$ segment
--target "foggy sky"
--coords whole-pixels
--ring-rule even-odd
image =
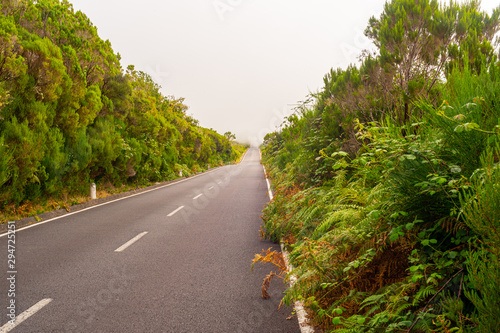
[[[332,68],[345,68],[352,63],[357,63],[357,58],[363,49],[374,48],[362,34],[371,16],[380,17],[385,0],[188,0],[70,0],[75,9],[84,12],[98,29],[101,39],[109,39],[115,52],[121,55],[123,69],[132,64],[137,69],[150,74],[155,81],[162,86],[162,94],[185,98],[185,104],[189,106],[187,113],[199,120],[201,126],[214,129],[222,134],[228,130],[237,135],[238,142],[259,143],[265,134],[273,131],[281,124],[283,117],[291,114],[295,103],[305,100],[309,93],[318,91],[323,86],[323,76]],[[483,1],[482,8],[491,13],[491,9],[498,5],[498,0]]]

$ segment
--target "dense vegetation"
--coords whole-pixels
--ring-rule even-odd
[[[67,0],[3,0],[0,5],[0,130],[0,205],[2,209],[49,196],[72,193],[86,192],[90,182],[107,183],[116,186],[123,184],[145,184],[149,182],[172,179],[181,171],[186,174],[232,161],[240,156],[243,148],[231,142],[233,137],[229,132],[224,136],[199,126],[197,121],[186,114],[187,109],[182,100],[162,95],[157,84],[145,73],[136,70],[131,65],[124,71],[120,64],[120,56],[114,53],[109,42],[99,38],[96,28],[82,12],[75,12]]]
[[[377,52],[363,54],[360,66],[333,70],[325,76],[323,90],[312,96],[313,106],[304,105],[285,121],[280,130],[268,135],[263,146],[263,159],[273,181],[275,198],[264,210],[264,231],[268,238],[286,243],[298,281],[287,291],[284,301],[302,300],[309,309],[312,323],[330,332],[498,332],[500,321],[500,65],[495,35],[500,29],[499,8],[489,15],[481,11],[477,1],[460,4],[439,5],[435,0],[392,0],[385,5],[382,15],[369,21],[366,34],[375,44]]]

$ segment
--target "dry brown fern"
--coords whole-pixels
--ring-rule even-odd
[[[269,299],[270,297],[268,293],[269,287],[271,281],[274,276],[277,276],[276,273],[272,272],[266,276],[263,280],[262,286],[261,289],[262,293],[262,297],[265,299]]]
[[[272,250],[269,248],[266,250],[262,250],[261,254],[256,254],[254,259],[252,261],[252,271],[255,264],[259,262],[262,263],[270,263],[278,268],[278,273],[272,271],[263,279],[262,288],[262,297],[266,299],[270,298],[268,292],[270,283],[274,276],[285,280],[285,276],[287,269],[282,253]]]
[[[454,217],[448,217],[444,218],[440,221],[441,227],[441,228],[447,232],[447,233],[451,233],[455,235],[459,230],[463,230],[469,233],[469,229],[470,230],[466,224]]]

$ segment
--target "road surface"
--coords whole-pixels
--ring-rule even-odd
[[[233,332],[291,333],[300,332],[296,316],[289,319],[292,309],[285,307],[277,310],[285,286],[281,280],[272,281],[269,300],[262,299],[260,289],[262,278],[272,270],[272,266],[256,265],[252,274],[250,270],[252,257],[263,249],[271,247],[278,250],[278,245],[259,239],[260,216],[262,208],[268,200],[266,184],[257,149],[250,149],[239,165],[227,166],[144,193],[103,205],[16,232],[14,245],[12,234],[0,237],[1,275],[0,332]],[[8,323],[10,312],[15,312],[17,327]]]

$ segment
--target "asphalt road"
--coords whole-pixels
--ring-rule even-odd
[[[270,247],[279,250],[278,245],[259,239],[260,215],[263,207],[268,200],[266,184],[257,149],[250,149],[240,165],[228,166],[145,193],[100,206],[17,232],[9,253],[8,234],[0,238],[0,292],[0,332],[232,332],[284,332],[289,333],[300,332],[296,317],[288,318],[293,310],[284,306],[279,311],[278,306],[285,286],[281,280],[271,282],[270,300],[263,300],[260,289],[262,279],[273,267],[256,264],[253,273],[249,270],[254,254]],[[12,299],[18,321],[25,319],[14,329],[8,322]]]

